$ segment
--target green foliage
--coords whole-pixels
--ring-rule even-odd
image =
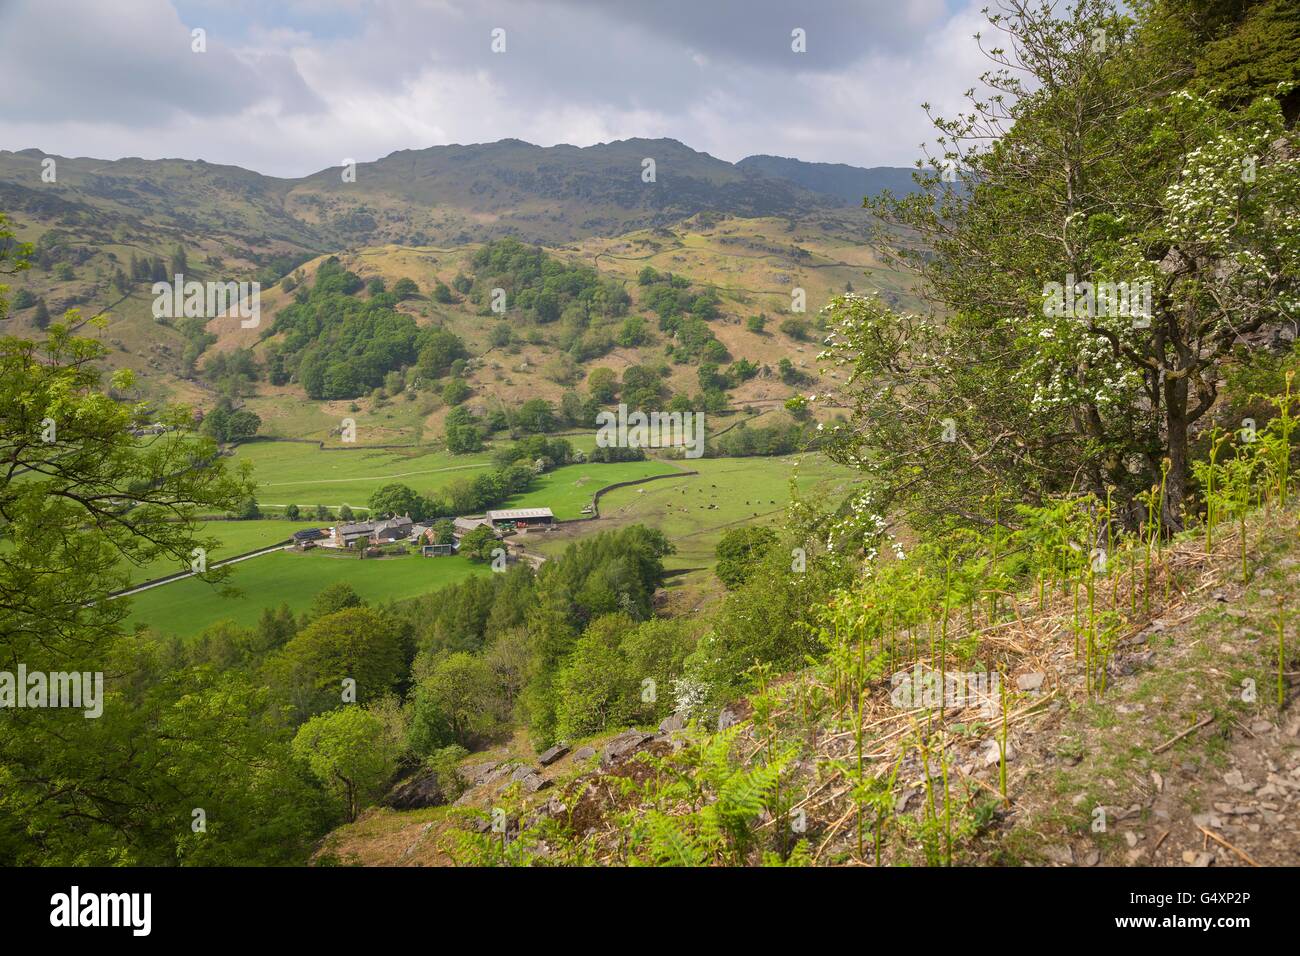
[[[477,527],[462,535],[460,543],[459,553],[474,561],[485,562],[492,560],[493,556],[492,552],[502,547],[499,540],[490,527],[485,525]]]
[[[391,483],[380,487],[373,492],[368,501],[370,514],[378,517],[391,516],[410,516],[415,522],[423,521],[430,517],[433,509],[429,500],[402,483]]]
[[[362,289],[361,280],[332,258],[321,264],[309,295],[279,312],[269,334],[282,334],[281,351],[285,361],[296,366],[298,378],[310,399],[352,399],[382,385],[387,372],[417,365],[423,377],[439,378],[455,359],[468,355],[458,337],[440,328],[418,328],[413,318],[392,308],[406,295],[408,279],[398,280],[391,293],[378,293],[361,300],[354,295]]]
[[[293,740],[293,752],[310,767],[312,773],[332,792],[342,800],[348,819],[353,821],[368,801],[378,796],[395,771],[400,745],[387,734],[384,722],[377,715],[352,705],[313,717],[299,728]]]
[[[924,165],[960,169],[960,184],[925,174],[926,192],[872,204],[888,221],[919,233],[924,242],[908,250],[894,245],[889,255],[918,269],[948,320],[898,313],[871,297],[847,294],[828,306],[830,361],[851,378],[854,419],[832,451],[840,460],[867,467],[886,507],[905,510],[920,527],[943,527],[977,513],[991,476],[997,476],[1030,504],[1074,486],[1102,498],[1112,485],[1123,512],[1137,516],[1136,496],[1161,483],[1164,528],[1182,528],[1194,429],[1216,400],[1222,367],[1238,338],[1294,313],[1300,269],[1300,238],[1280,226],[1300,215],[1295,132],[1287,129],[1278,101],[1262,97],[1235,111],[1177,88],[1180,70],[1166,61],[1196,48],[1172,52],[1159,28],[1141,29],[1107,3],[1088,3],[1059,18],[1032,7],[1002,14],[996,24],[1020,38],[1018,47],[1051,50],[985,80],[993,91],[973,93],[970,113],[935,123],[944,149]],[[1118,303],[1086,301],[1082,293],[1103,283],[1151,285],[1149,322]],[[1087,283],[1071,311],[1061,307],[1051,284]],[[1113,38],[1102,50],[1093,45],[1098,30]],[[869,431],[877,454],[853,436]],[[1162,483],[1158,466],[1167,456],[1171,464]]]
[[[578,309],[584,319],[595,317],[617,317],[625,313],[630,300],[625,290],[614,281],[602,278],[597,271],[585,266],[570,266],[548,255],[539,247],[528,246],[511,237],[489,243],[477,252],[472,261],[475,278],[470,298],[486,307],[492,288],[506,289],[510,308],[518,309],[542,324],[555,322],[571,307]]]
[[[796,422],[775,423],[770,425],[753,427],[742,421],[732,428],[714,438],[711,443],[711,454],[727,457],[740,457],[786,455],[806,450],[813,445],[816,434],[815,427],[804,426]]]
[[[466,400],[473,392],[464,379],[452,378],[445,385],[442,391],[441,396],[444,403],[451,406],[458,405]]]
[[[782,773],[795,754],[786,751],[769,759],[760,758],[749,767],[733,758],[737,734],[735,727],[692,743],[677,754],[664,758],[647,758],[659,771],[640,786],[636,810],[619,816],[627,832],[627,848],[633,860],[659,866],[747,865],[758,844],[760,815],[779,812],[779,786]]]
[[[587,379],[587,388],[592,398],[601,405],[614,402],[618,391],[619,383],[616,375],[611,369],[604,367],[598,367],[591,370]]]
[[[282,699],[299,718],[329,710],[338,705],[355,682],[356,703],[363,703],[379,699],[399,689],[408,670],[411,652],[408,635],[392,621],[379,613],[364,607],[346,607],[342,610],[317,617],[266,663],[266,677]]]
[[[204,416],[201,430],[216,441],[225,443],[242,441],[254,436],[262,425],[261,417],[250,411],[242,409],[238,410],[233,409],[228,401],[223,401]]]
[[[411,702],[411,722],[408,741],[411,750],[418,755],[430,755],[449,745],[456,744],[466,747],[479,746],[501,728],[508,713],[498,702],[492,671],[483,657],[459,650],[438,660],[416,686]]]
[[[717,564],[714,571],[730,591],[735,590],[745,583],[757,567],[778,543],[778,535],[770,528],[754,526],[742,526],[724,531],[716,547]]]

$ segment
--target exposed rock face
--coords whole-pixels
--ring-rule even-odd
[[[469,785],[480,785],[500,764],[495,760],[459,768],[458,773]]]
[[[717,726],[717,730],[720,731],[732,726],[739,722],[739,715],[729,706],[723,708],[718,717]]]
[[[441,805],[447,802],[448,796],[439,783],[436,773],[429,771],[417,775],[396,786],[382,801],[383,805],[398,810],[412,810]]]

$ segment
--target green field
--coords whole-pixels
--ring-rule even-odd
[[[816,453],[778,458],[753,457],[749,458],[701,459],[684,463],[700,474],[617,489],[603,496],[600,505],[601,520],[591,523],[589,531],[601,531],[639,522],[660,529],[678,550],[664,562],[669,569],[711,567],[715,562],[714,550],[724,530],[743,524],[775,523],[782,517],[789,499],[789,479],[796,474],[801,495],[821,490],[835,498],[843,495],[854,482],[854,473]],[[550,556],[562,551],[572,539],[567,535],[539,543],[535,549]]]
[[[402,483],[425,495],[458,477],[474,475],[483,470],[494,467],[488,454],[458,456],[426,448],[394,449],[351,448],[324,451],[314,444],[287,442],[252,442],[239,446],[233,463],[251,462],[259,486],[257,497],[260,507],[278,508],[293,504],[309,509],[320,503],[334,509],[346,503],[353,509],[365,508],[372,492],[387,483]]]
[[[208,562],[214,562],[289,539],[294,531],[318,526],[309,522],[277,520],[249,520],[245,521],[207,521],[196,535],[201,538],[208,536],[219,538],[223,545],[208,554]],[[163,577],[178,571],[189,570],[188,562],[182,564],[169,557],[162,557],[140,567],[128,566],[131,583],[141,583]]]
[[[263,609],[287,603],[296,613],[305,609],[322,589],[341,580],[350,583],[363,599],[373,604],[423,595],[475,573],[487,573],[487,566],[460,557],[424,558],[417,555],[396,558],[363,560],[311,552],[279,552],[237,563],[227,583],[218,587],[192,578],[163,585],[127,598],[133,605],[127,625],[145,624],[160,633],[189,637],[217,621],[230,620],[242,626],[255,625]],[[221,592],[228,586],[240,590],[239,596],[228,596]]]
[[[637,462],[591,463],[562,466],[538,477],[529,491],[511,498],[500,508],[550,507],[558,520],[567,520],[582,517],[582,508],[591,502],[595,494],[600,488],[613,484],[657,475],[678,473],[684,469],[656,458]],[[684,468],[692,467],[688,461]]]

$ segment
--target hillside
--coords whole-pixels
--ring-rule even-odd
[[[110,346],[109,366],[134,369],[142,397],[211,406],[218,396],[194,366],[194,333],[154,318],[150,284],[180,271],[198,281],[258,280],[262,286],[262,311],[270,319],[293,300],[279,281],[298,267],[310,278],[321,259],[335,253],[363,278],[414,279],[421,294],[399,307],[422,321],[444,325],[465,339],[476,357],[492,350],[478,310],[428,300],[435,282],[449,283],[484,242],[507,235],[542,244],[555,257],[584,261],[634,292],[637,271],[649,264],[715,290],[720,299],[719,338],[736,354],[771,362],[802,349],[775,333],[752,335],[742,323],[750,314],[789,312],[792,288],[804,288],[810,315],[845,287],[878,288],[895,304],[906,298],[909,280],[879,264],[863,241],[868,224],[865,214],[776,175],[715,159],[672,140],[629,140],[589,147],[539,147],[509,139],[498,143],[402,151],[358,167],[356,181],[344,183],[337,169],[290,181],[197,160],[102,160],[50,157],[36,150],[0,151],[0,201],[9,212],[17,239],[36,244],[35,269],[16,277],[13,288],[21,297],[11,319],[20,330],[39,324],[37,305],[56,318],[70,307],[105,318],[92,333]],[[210,323],[216,351],[257,344],[264,333],[219,320]],[[554,342],[525,342],[514,366],[537,369],[555,356]],[[647,344],[622,348],[612,364],[645,364],[662,352]],[[290,390],[258,390],[276,406],[266,418],[278,418],[301,397]],[[757,386],[737,399],[761,401],[785,396]],[[641,161],[648,156],[656,162],[656,182],[641,181]],[[41,182],[43,161],[55,161],[56,182]],[[473,385],[513,386],[481,375]],[[534,376],[524,387],[555,391]]]
[[[897,704],[897,679],[868,678],[862,709],[831,706],[843,675],[833,663],[767,680],[768,692],[733,701],[716,721],[688,726],[674,717],[658,726],[572,741],[555,760],[516,738],[464,760],[443,805],[411,809],[409,801],[432,800],[429,781],[395,790],[392,801],[329,835],[317,850],[318,860],[395,867],[485,863],[524,865],[790,861],[805,864],[1124,866],[1293,865],[1300,852],[1300,722],[1292,680],[1297,659],[1295,614],[1285,600],[1300,579],[1300,522],[1292,511],[1257,515],[1246,524],[1250,582],[1241,584],[1241,541],[1235,532],[1224,535],[1211,556],[1192,538],[1161,551],[1145,585],[1120,575],[1115,607],[1142,607],[1108,646],[1104,690],[1091,685],[1068,598],[1020,593],[995,621],[972,628],[956,620],[948,637],[955,654],[996,657],[1007,696],[970,699],[944,710]],[[768,810],[711,840],[710,814],[724,814],[744,780],[766,789]],[[779,798],[762,782],[772,766],[781,766]],[[494,812],[505,814],[504,839],[492,826]],[[1285,666],[1279,664],[1279,616],[1281,612]],[[918,665],[937,676],[937,658]]]
[[[864,197],[874,196],[886,190],[896,195],[904,195],[918,190],[912,176],[913,170],[894,167],[863,168],[842,164],[808,162],[792,158],[764,155],[755,155],[744,158],[736,164],[739,168],[790,181],[808,190],[836,198],[850,206],[860,206]]]

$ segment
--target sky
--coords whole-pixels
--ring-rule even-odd
[[[34,148],[63,156],[181,158],[233,164],[271,175],[297,177],[349,160],[370,161],[401,149],[516,138],[540,145],[588,145],[633,137],[670,137],[730,162],[758,153],[861,166],[910,166],[933,133],[920,103],[951,116],[987,64],[971,36],[985,25],[978,11],[988,0],[338,0],[0,0],[0,59],[7,77],[0,87],[0,149]],[[805,53],[792,50],[795,30],[803,31]],[[194,30],[202,30],[205,50],[197,52]]]

